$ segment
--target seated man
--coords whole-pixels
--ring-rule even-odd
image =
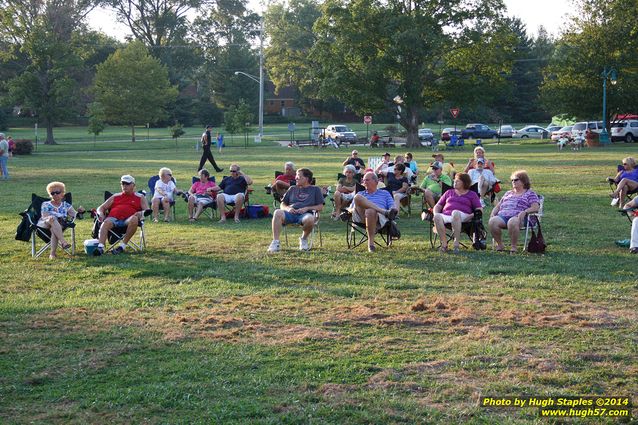
[[[291,162],[286,162],[284,166],[284,173],[276,177],[274,181],[270,186],[266,186],[267,195],[273,191],[280,196],[283,196],[290,187],[290,186],[295,184],[295,180],[296,170],[295,164]]]
[[[370,142],[370,147],[377,147],[379,143],[380,137],[377,131],[374,131],[371,137]]]
[[[218,186],[223,190],[223,193],[219,193],[216,199],[219,213],[221,217],[219,221],[221,223],[226,223],[226,217],[224,213],[225,204],[235,203],[234,214],[234,222],[239,223],[240,221],[239,216],[245,197],[245,193],[248,187],[253,182],[251,178],[243,173],[237,164],[232,164],[229,169],[231,176],[226,176]]]
[[[478,158],[476,162],[476,168],[470,169],[468,173],[472,181],[472,184],[477,184],[479,192],[481,205],[484,209],[485,203],[483,198],[486,194],[493,186],[497,181],[497,180],[492,171],[483,167],[485,167],[485,162],[484,158]]]
[[[407,196],[410,186],[407,178],[404,177],[405,167],[401,162],[391,167],[388,168],[388,172],[386,176],[384,189],[390,193],[394,200],[396,210],[400,209],[400,201]]]
[[[354,166],[356,174],[362,174],[365,168],[365,164],[363,160],[358,156],[358,152],[357,150],[353,150],[350,157],[345,160],[342,165],[345,167],[345,166],[350,165]]]
[[[102,223],[99,232],[99,243],[94,255],[102,255],[104,252],[104,247],[110,230],[116,227],[126,227],[126,233],[120,245],[111,252],[118,255],[124,251],[128,243],[135,233],[143,216],[143,211],[149,208],[146,198],[142,194],[136,193],[135,179],[130,175],[122,175],[121,180],[122,192],[112,196],[99,206],[96,211],[98,220]]]
[[[413,181],[414,175],[413,171],[405,165],[405,159],[403,156],[399,155],[395,157],[394,163],[392,163],[388,164],[388,166],[386,174],[394,173],[394,167],[398,164],[404,165],[403,166],[404,170],[403,175],[407,178],[408,182],[409,183]]]
[[[210,174],[206,169],[203,169],[198,172],[199,177],[199,181],[196,181],[188,191],[188,199],[189,221],[194,222],[199,218],[204,208],[214,202],[218,192],[220,189],[213,180],[209,180]]]
[[[432,156],[436,162],[438,162],[443,165],[442,166],[442,170],[443,174],[447,175],[451,179],[453,179],[456,172],[456,171],[453,164],[444,162],[444,157],[443,153],[437,153],[432,155]],[[427,172],[430,173],[433,171],[431,166]]]
[[[301,224],[303,229],[302,235],[300,239],[300,250],[306,251],[309,250],[308,238],[313,228],[315,221],[314,211],[318,212],[322,210],[324,205],[324,198],[319,187],[310,184],[314,176],[311,170],[306,168],[302,168],[296,171],[296,185],[291,187],[286,193],[283,198],[279,209],[275,210],[272,221],[272,227],[273,239],[267,251],[273,253],[280,251],[280,242],[279,237],[283,225],[288,224]]]
[[[442,185],[445,184],[450,187],[452,187],[452,181],[448,175],[443,173],[443,164],[437,161],[432,163],[430,169],[433,171],[425,177],[420,187],[424,194],[425,203],[431,208],[433,208],[442,195]]]
[[[384,227],[388,220],[392,220],[398,215],[398,210],[394,206],[393,198],[387,190],[378,190],[378,178],[376,174],[372,172],[368,172],[363,176],[362,183],[366,190],[356,194],[353,201],[353,221],[359,223],[364,222],[366,226],[366,231],[368,239],[368,249],[370,253],[375,251],[374,239],[377,229]]]
[[[382,157],[382,161],[378,164],[374,170],[375,173],[379,176],[384,176],[387,172],[387,168],[390,166],[391,162],[391,154],[387,151]]]

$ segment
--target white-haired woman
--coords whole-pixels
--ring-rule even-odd
[[[157,223],[159,214],[159,206],[162,205],[164,213],[164,221],[169,223],[170,211],[170,203],[174,201],[175,194],[181,194],[181,192],[176,186],[172,176],[172,171],[168,168],[164,167],[160,169],[158,174],[159,178],[155,184],[153,197],[152,200],[153,222]]]
[[[48,184],[46,189],[51,199],[42,203],[41,210],[41,217],[36,226],[47,229],[51,232],[51,248],[49,258],[56,258],[56,252],[59,244],[63,249],[68,249],[71,245],[65,240],[63,232],[67,222],[67,217],[75,218],[78,213],[83,213],[84,209],[80,206],[76,212],[73,206],[65,201],[65,183],[55,181]]]
[[[335,208],[331,215],[334,220],[337,220],[342,209],[350,205],[355,195],[357,182],[354,177],[356,173],[356,169],[354,165],[350,164],[344,167],[343,172],[344,176],[338,182],[334,196]]]
[[[473,150],[474,156],[469,159],[464,171],[466,174],[472,169],[477,168],[477,164],[478,160],[482,158],[484,161],[484,169],[490,170],[495,175],[494,162],[490,160],[485,157],[485,150],[482,146],[478,146]]]

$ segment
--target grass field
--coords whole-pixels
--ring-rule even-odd
[[[637,257],[614,245],[615,240],[629,237],[629,222],[609,206],[607,177],[624,156],[638,156],[638,145],[619,144],[603,149],[557,152],[553,145],[487,145],[488,157],[496,162],[498,176],[505,181],[514,169],[528,169],[535,189],[546,197],[543,231],[549,247],[545,256],[463,250],[460,255],[441,254],[429,247],[427,228],[415,215],[398,220],[403,237],[391,247],[374,253],[346,250],[344,223],[322,219],[323,246],[308,253],[296,251],[298,230],[292,230],[291,245],[276,256],[265,253],[271,238],[268,219],[221,224],[204,221],[192,225],[187,222],[185,204],[179,199],[176,223],[147,224],[148,251],[141,254],[50,260],[30,258],[28,244],[13,240],[19,212],[28,206],[31,192],[44,195],[46,182],[60,179],[74,195],[75,206],[97,207],[105,190],[117,190],[119,175],[133,173],[140,186],[163,165],[172,168],[179,187],[187,187],[199,161],[191,143],[161,148],[149,140],[135,150],[120,150],[121,143],[107,143],[105,152],[64,152],[65,145],[9,161],[11,181],[0,183],[0,372],[0,423],[66,424],[71,423],[361,423],[547,423],[534,408],[487,409],[477,405],[481,396],[637,395],[638,391]],[[215,158],[224,168],[237,161],[255,181],[252,203],[271,203],[262,188],[287,159],[313,169],[320,184],[332,184],[348,151],[264,147],[227,149]],[[471,151],[446,153],[446,160],[464,165]],[[78,244],[90,237],[90,219],[78,224]],[[422,167],[430,160],[431,151],[417,151],[414,157]],[[380,154],[362,147],[362,158]]]

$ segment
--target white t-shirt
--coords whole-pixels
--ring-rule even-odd
[[[153,199],[160,199],[164,196],[159,193],[158,189],[162,191],[171,201],[174,200],[174,192],[176,189],[176,185],[172,180],[165,184],[160,178],[156,183],[154,189],[154,194]]]
[[[480,177],[483,176],[484,180],[488,182],[489,186],[491,186],[496,182],[496,178],[492,171],[488,169],[484,169],[480,170],[476,168],[467,171],[472,180],[472,184],[479,182]]]

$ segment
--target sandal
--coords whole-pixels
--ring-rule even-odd
[[[512,255],[513,255],[517,253],[517,249],[513,248],[512,250],[511,248],[509,252],[511,256]]]
[[[67,242],[59,245],[65,250],[71,248],[71,244]]]
[[[189,220],[190,223],[193,223],[197,221],[197,219],[193,217],[190,217]]]
[[[446,246],[443,246],[439,247],[439,252],[443,253],[447,253],[448,251],[448,247]]]
[[[240,219],[239,218],[235,218],[234,221],[236,223],[240,223]]]

